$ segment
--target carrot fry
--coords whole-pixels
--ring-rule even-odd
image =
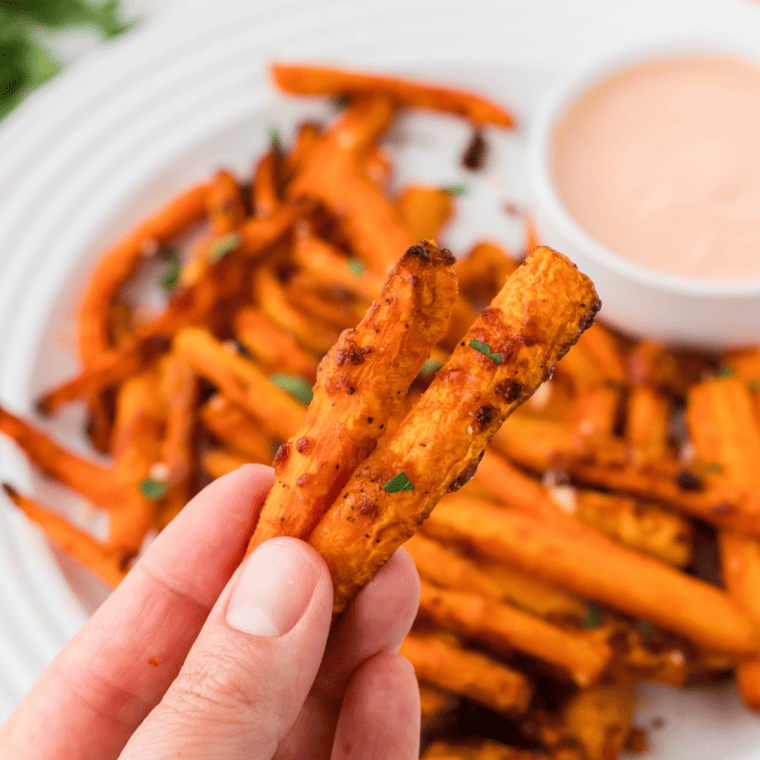
[[[168,487],[166,466],[161,459],[163,442],[166,428],[167,408],[160,394],[160,371],[156,368],[128,380],[119,389],[114,430],[114,478],[124,489],[123,499],[109,507],[110,526],[106,546],[126,559],[136,556],[154,521],[154,507],[162,501]]]
[[[514,116],[494,103],[471,93],[398,78],[346,71],[311,65],[296,65],[274,64],[271,69],[274,80],[281,89],[291,94],[314,95],[376,94],[385,96],[404,105],[436,110],[463,116],[476,124],[491,124],[507,128],[514,126]]]
[[[3,484],[3,489],[17,507],[23,511],[27,517],[40,527],[49,541],[97,575],[107,586],[116,587],[126,574],[116,554],[109,551],[89,534],[73,525],[60,515],[49,510],[30,498],[23,496],[8,484]]]
[[[570,423],[577,435],[581,438],[593,438],[600,435],[613,435],[616,423],[621,400],[621,394],[619,389],[610,385],[601,385],[578,393],[572,405],[570,416]]]
[[[545,248],[537,250],[513,275],[497,297],[476,322],[397,431],[363,462],[311,535],[310,543],[321,553],[331,571],[335,588],[334,609],[337,613],[412,534],[446,492],[456,490],[473,476],[487,443],[509,413],[534,392],[550,372],[555,360],[566,352],[595,315],[599,305],[592,284],[562,255]],[[404,487],[397,491],[391,481]]]
[[[293,146],[289,154],[284,157],[282,169],[282,178],[285,183],[289,182],[292,178],[309,160],[314,151],[319,144],[322,133],[322,126],[316,122],[306,121],[298,126]]]
[[[247,461],[259,463],[270,463],[274,453],[270,439],[264,434],[256,421],[240,408],[230,402],[221,395],[216,394],[200,409],[200,418],[202,423],[220,443],[231,447],[247,457]]]
[[[575,492],[573,515],[582,523],[598,530],[628,546],[655,557],[676,567],[685,567],[690,563],[692,552],[692,528],[689,520],[654,504],[642,502],[622,495],[580,490]]]
[[[714,587],[678,572],[666,565],[608,541],[603,546],[600,535],[589,541],[577,533],[565,532],[529,516],[484,504],[476,511],[461,504],[450,505],[443,502],[425,525],[425,532],[439,539],[460,541],[487,555],[498,559],[538,578],[604,603],[626,613],[684,635],[704,647],[724,652],[751,653],[758,648],[758,632],[756,627],[728,596]]]
[[[368,301],[352,289],[328,281],[325,283],[307,275],[295,274],[290,279],[285,287],[287,295],[291,302],[307,313],[341,330],[355,327],[365,315],[369,305]]]
[[[421,756],[421,760],[550,760],[549,756],[542,752],[537,752],[506,746],[490,740],[479,740],[455,743],[447,741],[436,741],[427,748]],[[568,758],[555,758],[555,760],[571,760]]]
[[[691,388],[688,395],[687,416],[690,434],[699,457],[706,461],[717,463],[732,481],[755,490],[760,486],[760,427],[753,413],[752,397],[745,381],[736,376],[701,383]],[[730,594],[754,621],[760,626],[760,541],[725,531],[718,536],[724,582]],[[760,710],[760,656],[738,664],[736,671],[737,682],[743,699],[752,709]]]
[[[483,572],[470,560],[451,553],[439,543],[417,532],[405,545],[413,559],[420,575],[437,585],[479,595],[486,598],[502,600],[502,591],[500,585]]]
[[[125,282],[144,255],[146,245],[165,243],[205,214],[208,185],[204,183],[193,187],[173,199],[164,207],[129,233],[112,248],[99,258],[85,288],[79,310],[79,346],[81,359],[87,363],[111,347],[108,329],[109,309],[121,285]]]
[[[422,615],[437,624],[451,629],[467,638],[489,645],[496,652],[504,654],[517,650],[556,667],[580,686],[588,686],[598,680],[610,659],[611,651],[605,643],[591,640],[585,634],[564,631],[540,618],[506,604],[465,592],[435,587],[423,580],[420,607]]]
[[[531,686],[524,675],[479,653],[454,646],[435,636],[410,633],[400,648],[400,654],[408,659],[414,667],[419,679],[447,691],[465,696],[498,712],[508,715],[517,715],[525,712],[531,697]]]
[[[206,203],[207,212],[212,234],[216,237],[221,237],[239,229],[245,219],[246,213],[240,188],[236,178],[228,170],[220,170],[214,177],[209,185]]]
[[[451,693],[425,683],[419,683],[421,714],[421,724],[423,725],[435,715],[445,708],[451,701],[453,695]]]
[[[238,353],[229,351],[204,328],[188,327],[179,331],[174,339],[173,345],[175,352],[186,359],[197,373],[217,385],[229,399],[253,416],[259,423],[265,433],[275,439],[281,440],[294,434],[303,420],[306,410],[284,391],[272,384],[267,377],[255,364]]]
[[[384,278],[372,272],[362,271],[365,267],[359,259],[347,259],[340,251],[305,228],[296,231],[293,249],[293,259],[312,276],[323,281],[332,281],[360,293],[370,301],[376,300],[386,282]]]
[[[631,389],[628,396],[625,429],[626,440],[640,452],[640,456],[643,461],[662,459],[671,453],[668,441],[668,430],[670,407],[670,401],[664,393],[647,386],[639,386]]]
[[[279,451],[275,460],[276,482],[265,503],[250,548],[273,536],[290,535],[305,539],[322,516],[355,467],[373,450],[387,422],[443,331],[452,304],[456,296],[456,281],[452,266],[454,259],[449,251],[425,243],[409,249],[396,264],[381,295],[356,329],[346,331],[321,362],[313,398],[302,426]]]
[[[595,364],[608,382],[621,385],[626,384],[628,379],[624,359],[615,339],[606,328],[600,324],[596,324],[586,332],[578,341],[578,351],[587,354]]]
[[[379,146],[376,146],[365,155],[364,159],[360,164],[362,174],[382,192],[385,193],[389,192],[391,183],[393,178],[394,167],[393,162],[389,154]],[[433,236],[423,236],[420,239]]]
[[[115,481],[109,469],[80,457],[59,445],[46,435],[6,410],[0,407],[0,431],[12,439],[42,472],[96,504],[107,506],[117,503],[123,497],[123,490]]]
[[[612,760],[622,751],[630,731],[634,705],[634,687],[629,681],[594,686],[577,692],[564,704],[558,716],[532,716],[523,724],[528,733],[534,735],[551,749],[570,743],[580,745],[585,760]]]
[[[250,458],[242,454],[232,451],[221,449],[213,449],[204,452],[202,455],[202,465],[204,470],[211,478],[216,479],[237,469],[242,466],[251,462]]]
[[[304,349],[322,356],[338,340],[339,332],[335,327],[306,314],[292,305],[283,286],[269,268],[262,268],[257,271],[254,281],[254,292],[259,310],[272,322],[289,335]]]
[[[397,207],[403,223],[412,239],[416,240],[435,239],[439,236],[442,228],[450,218],[453,212],[453,196],[443,188],[419,186],[414,185],[404,188],[397,201]]]
[[[282,168],[282,157],[274,147],[265,153],[259,161],[253,173],[252,194],[252,202],[254,217],[261,219],[268,217],[282,204],[280,197],[280,175]]]
[[[475,302],[487,303],[500,291],[507,279],[520,264],[508,256],[506,252],[496,243],[485,241],[475,245],[467,255],[459,260],[455,268],[459,279],[460,292]]]
[[[305,351],[289,336],[253,307],[245,307],[238,312],[235,318],[235,333],[239,341],[264,369],[269,372],[281,372],[303,376],[313,383],[316,377],[317,363],[314,358]]]

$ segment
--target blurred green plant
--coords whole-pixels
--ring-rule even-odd
[[[83,0],[0,0],[0,119],[14,109],[29,92],[49,79],[62,68],[62,64],[45,45],[45,36],[52,31],[73,26],[87,26],[94,29],[103,39],[110,39],[132,28],[134,21],[123,22],[118,11],[118,0],[111,0],[98,4],[91,4]]]

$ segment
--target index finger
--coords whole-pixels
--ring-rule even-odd
[[[239,564],[262,503],[272,483],[272,468],[249,464],[216,481],[198,494],[160,535],[114,593],[50,665],[0,732],[0,744],[16,758],[90,758],[94,753],[105,760],[117,757],[131,734],[160,699],[177,674],[214,603]]]

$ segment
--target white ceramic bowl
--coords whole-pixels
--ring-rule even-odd
[[[561,200],[553,180],[551,166],[552,139],[556,126],[573,103],[593,86],[624,70],[649,61],[692,54],[739,55],[760,62],[760,42],[711,39],[707,38],[671,39],[645,43],[599,56],[564,75],[547,94],[532,122],[528,143],[527,167],[536,225],[541,241],[568,255],[595,283],[603,304],[600,315],[603,320],[632,335],[660,340],[671,345],[719,349],[760,343],[760,279],[709,281],[655,271],[621,257],[597,241],[576,222]]]

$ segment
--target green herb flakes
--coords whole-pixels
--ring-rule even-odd
[[[402,471],[386,483],[383,487],[383,489],[390,493],[405,491],[415,491],[414,486],[404,472]]]
[[[582,628],[587,629],[600,628],[603,624],[603,618],[601,610],[593,603],[588,603],[586,615],[581,622]]]
[[[442,187],[443,192],[453,197],[464,196],[468,191],[468,187],[464,184],[453,184]]]
[[[162,288],[166,290],[171,290],[176,287],[180,279],[182,268],[181,262],[178,256],[175,255],[173,258],[167,260],[167,266],[160,283]]]
[[[139,487],[142,494],[145,498],[151,501],[156,501],[162,498],[166,495],[168,488],[168,484],[166,480],[159,479],[151,477],[148,477],[141,481]]]
[[[429,375],[433,374],[439,370],[444,364],[439,360],[434,358],[428,358],[423,364],[420,370],[419,375],[425,377]]]
[[[704,472],[714,474],[718,474],[722,472],[722,468],[720,464],[716,462],[709,462],[704,465]]]
[[[754,379],[749,381],[748,381],[747,385],[748,389],[752,392],[760,392],[760,379]]]
[[[726,377],[730,377],[734,375],[734,371],[732,367],[726,365],[722,365],[718,370],[716,374],[716,377],[722,378]]]
[[[283,150],[283,143],[281,134],[280,130],[276,127],[271,127],[268,131],[268,137],[269,141],[274,149],[279,152]]]
[[[359,278],[366,274],[368,267],[361,259],[355,258],[350,258],[345,262],[349,270],[354,277]]]
[[[207,254],[207,260],[211,262],[216,262],[220,260],[229,253],[239,247],[242,243],[242,237],[240,233],[235,232],[226,235],[213,242],[209,248]]]
[[[297,375],[282,373],[275,373],[269,377],[269,381],[274,385],[287,393],[302,405],[307,406],[311,402],[313,395],[312,388],[304,379]]]
[[[501,354],[498,352],[491,352],[488,344],[482,343],[473,338],[469,341],[469,346],[482,353],[486,356],[494,361],[498,366],[501,362]]]

